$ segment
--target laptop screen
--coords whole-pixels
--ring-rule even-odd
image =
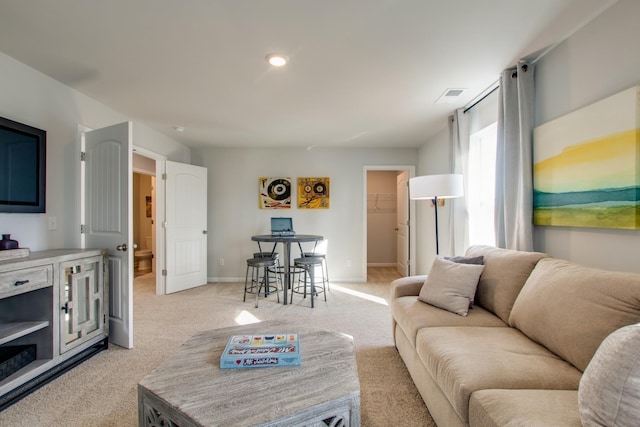
[[[292,232],[293,230],[292,222],[292,218],[288,217],[282,217],[278,218],[271,218],[271,233],[278,232]]]

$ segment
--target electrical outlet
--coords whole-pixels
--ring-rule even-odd
[[[346,265],[349,269],[352,265],[352,262],[350,259],[346,261]]]
[[[225,265],[225,261],[224,258],[220,258],[219,260],[219,264],[220,266],[224,266]]]
[[[57,229],[57,218],[54,216],[50,216],[48,219],[48,230],[50,230],[52,231]]]

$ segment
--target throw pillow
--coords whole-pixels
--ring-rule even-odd
[[[484,256],[464,257],[466,256],[456,256],[452,257],[444,257],[445,260],[451,261],[456,263],[467,264],[479,265],[483,265],[484,261]]]
[[[603,341],[586,368],[581,379],[578,392],[579,413],[584,426],[636,426],[640,417],[640,359],[640,323],[620,328],[612,333]]]
[[[484,265],[484,256],[480,255],[481,256],[468,257],[462,256],[448,257],[444,257],[444,259],[454,262],[463,264]],[[475,293],[471,298],[469,308],[473,308],[475,297]]]
[[[450,261],[440,258],[436,258],[433,263],[431,270],[421,289],[418,300],[463,316],[467,316],[470,302],[475,292],[481,274],[484,268],[484,265],[463,264]]]

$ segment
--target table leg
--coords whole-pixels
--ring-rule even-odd
[[[283,247],[284,269],[284,281],[283,290],[284,300],[283,304],[286,305],[288,304],[288,297],[287,297],[290,284],[290,242],[283,242]]]

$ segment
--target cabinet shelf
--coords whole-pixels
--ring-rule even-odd
[[[28,322],[17,322],[0,324],[0,345],[4,344],[49,326],[49,321],[30,321]]]

